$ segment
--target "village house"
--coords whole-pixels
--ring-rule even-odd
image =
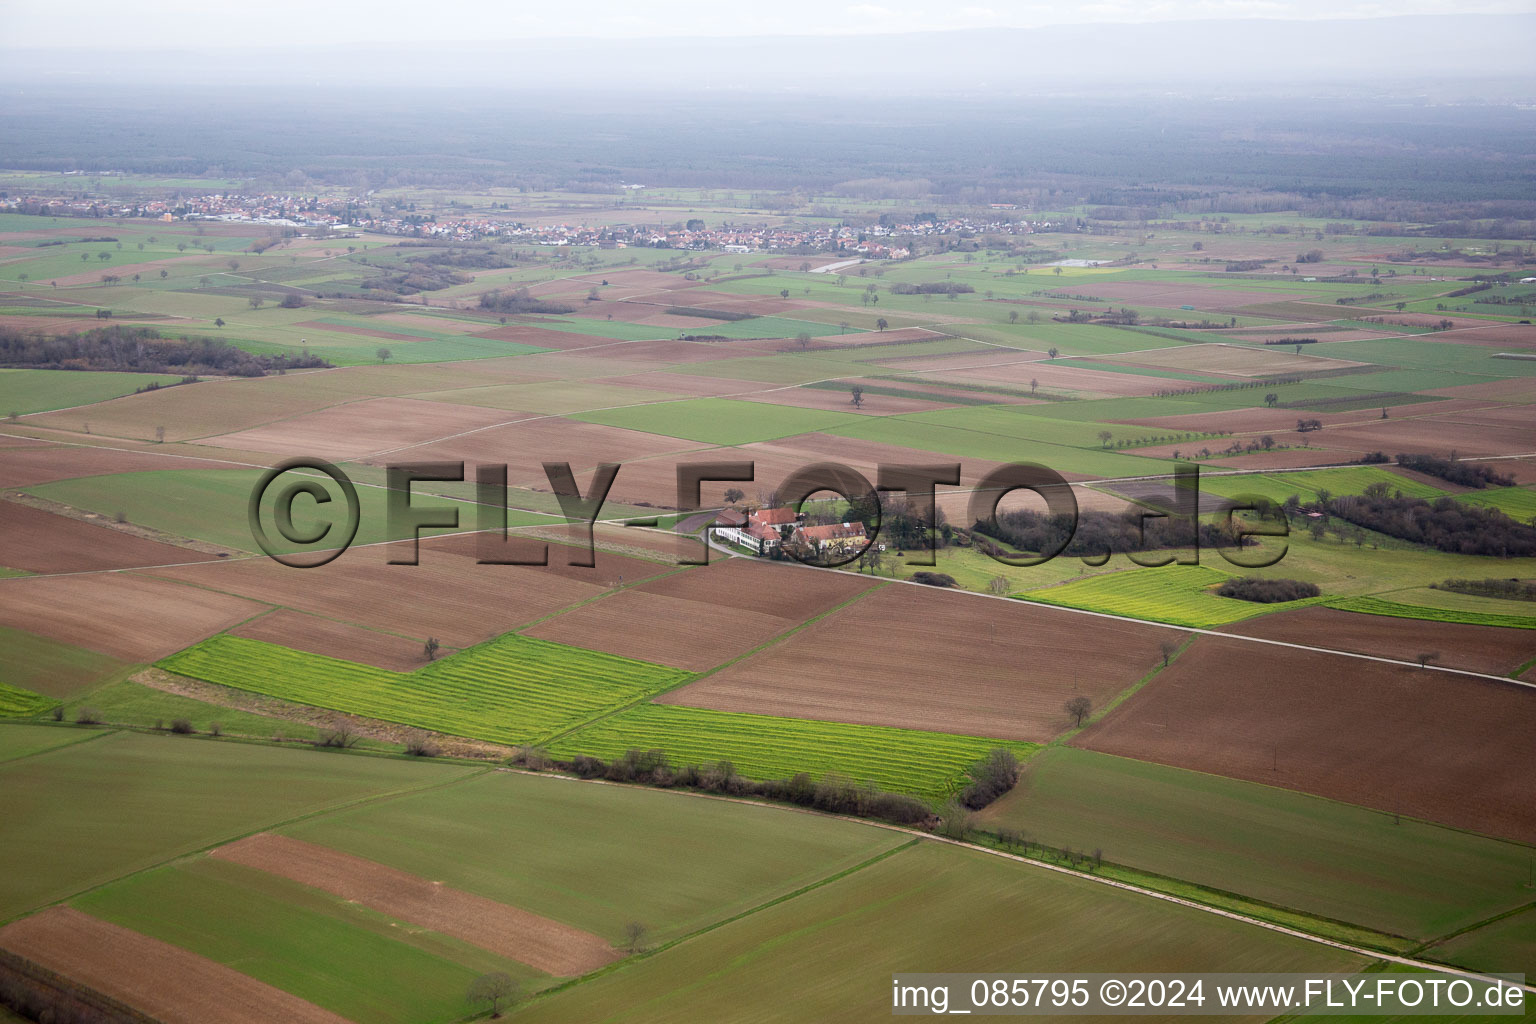
[[[861,549],[867,544],[867,535],[863,522],[837,523],[818,526],[801,526],[794,532],[793,539],[808,546],[819,556],[835,555],[844,553],[851,549]]]

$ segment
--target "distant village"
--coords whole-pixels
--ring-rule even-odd
[[[425,213],[389,206],[379,214],[374,196],[327,197],[280,193],[216,194],[116,204],[98,199],[49,196],[8,197],[0,201],[0,209],[16,213],[93,218],[149,218],[167,221],[215,221],[268,226],[300,233],[332,234],[359,231],[460,242],[499,240],[542,246],[616,248],[638,247],[731,252],[847,253],[870,259],[902,259],[911,254],[903,241],[914,237],[1030,234],[1059,227],[1048,222],[1034,223],[1011,215],[1015,204],[993,204],[991,216],[941,218],[930,213],[900,224],[890,219],[859,226],[832,223],[800,226],[730,225],[708,226],[696,219],[675,226],[645,225],[529,224],[491,212]]]

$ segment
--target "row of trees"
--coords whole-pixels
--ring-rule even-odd
[[[191,336],[165,337],[151,327],[116,325],[53,337],[38,333],[28,334],[12,328],[0,327],[0,366],[30,368],[131,371],[135,372],[253,376],[293,368],[327,367],[330,363],[306,353],[296,356],[280,354],[254,355],[218,339]]]

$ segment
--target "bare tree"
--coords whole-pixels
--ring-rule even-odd
[[[644,923],[637,921],[631,921],[625,925],[625,930],[626,949],[632,953],[641,951],[645,937],[648,933],[648,928]]]
[[[258,310],[263,306],[265,301],[263,297],[253,295],[248,300],[248,304],[252,310]]]
[[[887,329],[889,325],[887,320],[884,318],[877,318],[876,325],[878,331],[882,332]]]
[[[1065,712],[1074,718],[1076,726],[1081,727],[1083,720],[1092,711],[1092,703],[1088,697],[1079,695],[1071,698],[1064,704]]]
[[[724,495],[724,499],[727,504],[734,504],[742,500],[746,494],[739,488],[732,487],[725,490]]]
[[[1162,657],[1163,667],[1167,667],[1171,658],[1177,651],[1179,647],[1178,641],[1174,640],[1163,640],[1160,645],[1160,650]]]
[[[809,332],[802,331],[796,337],[796,342],[803,351],[809,348],[812,338]]]
[[[1429,663],[1439,660],[1440,656],[1439,652],[1422,652],[1416,655],[1416,659],[1421,669],[1426,668]]]
[[[500,1018],[503,1003],[510,1004],[516,1000],[520,986],[512,976],[504,972],[494,972],[479,976],[469,988],[465,998],[472,1003],[489,1003],[492,1018]]]
[[[1048,357],[1053,360],[1059,355],[1059,349],[1053,346],[1047,350]]]
[[[1097,433],[1097,435],[1104,447],[1108,447],[1109,441],[1113,438],[1113,434],[1107,430],[1102,430]]]
[[[1032,378],[1030,384],[1031,396],[1035,395],[1039,384],[1038,379]]]
[[[379,347],[376,351],[376,356],[381,363],[387,362],[392,356],[392,351],[387,347]]]
[[[1008,322],[1011,324],[1017,324],[1019,317],[1018,311],[1014,310],[1009,312],[1008,317]]]
[[[440,648],[440,643],[436,637],[429,636],[424,644],[424,655],[429,662],[434,660]]]
[[[853,385],[851,389],[851,402],[857,408],[862,406],[864,388],[860,385]]]
[[[998,575],[991,578],[988,583],[988,590],[990,594],[1001,596],[1006,594],[1010,588],[1010,581],[1004,576]]]

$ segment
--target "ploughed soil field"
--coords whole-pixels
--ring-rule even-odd
[[[181,589],[215,598],[227,593],[377,630],[418,638],[434,636],[449,647],[466,647],[604,592],[619,575],[633,582],[667,569],[663,566],[597,550],[594,568],[570,567],[562,557],[563,549],[551,545],[550,567],[477,564],[472,535],[422,542],[419,565],[389,565],[384,548],[353,549],[327,565],[299,572],[265,558],[156,570],[155,575],[194,585]],[[297,642],[311,634],[313,626],[295,619],[292,638]],[[303,642],[291,643],[281,632],[262,639],[303,648]],[[241,602],[252,609],[243,619],[261,608]]]
[[[238,450],[321,457],[334,460],[356,458],[469,431],[521,417],[519,413],[401,398],[378,398],[346,404],[214,438],[204,443]]]
[[[409,923],[460,939],[558,977],[584,974],[618,958],[619,953],[598,936],[527,911],[463,891],[368,860],[322,846],[264,832],[214,850],[210,855],[283,877],[339,896]]]
[[[269,642],[312,653],[397,671],[410,671],[425,665],[424,638],[411,638],[364,628],[281,607],[230,630],[232,635]],[[438,656],[452,654],[452,649],[441,649]]]
[[[1536,703],[1531,692],[1516,685],[1207,636],[1201,637],[1150,684],[1072,742],[1089,749],[1283,787],[1528,843],[1536,840]]]
[[[13,951],[90,989],[128,1005],[166,1024],[267,1024],[275,1020],[297,1024],[347,1024],[346,1019],[221,964],[153,938],[60,905],[0,928],[0,948]]]
[[[114,449],[70,445],[62,446],[8,448],[0,452],[0,485],[13,488],[82,477],[130,472],[181,469],[230,469],[233,463],[226,462],[172,457],[152,450]]]
[[[1159,644],[1175,634],[1165,629],[1105,619],[1092,619],[1044,607],[948,594],[918,585],[886,585],[756,654],[661,698],[661,702],[731,711],[901,727],[1033,742],[1045,742],[1071,725],[1062,704],[1081,693],[1099,706],[1143,677],[1160,659]]]
[[[8,501],[0,501],[0,566],[40,573],[74,572],[171,564],[211,560],[214,555],[146,539],[107,527],[47,512]]]
[[[871,584],[842,574],[796,572],[789,566],[723,557],[715,552],[711,565],[668,574],[638,587],[602,598],[537,624],[526,632],[532,636],[700,672],[741,654],[863,592]]]
[[[0,603],[0,625],[23,630],[132,662],[155,661],[261,612],[264,606],[238,596],[210,592],[168,581],[127,573],[11,579],[7,581],[6,600]]]
[[[1403,619],[1318,607],[1307,607],[1253,619],[1221,628],[1225,632],[1403,660],[1412,660],[1418,651],[1435,651],[1439,656],[1434,664],[1503,676],[1536,657],[1536,631],[1477,625]]]

